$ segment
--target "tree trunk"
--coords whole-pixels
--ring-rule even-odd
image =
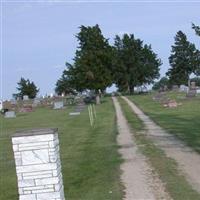
[[[130,94],[134,94],[134,86],[131,85],[130,88]]]
[[[127,82],[127,93],[130,94],[130,86]]]
[[[98,94],[96,94],[96,103],[98,106],[101,102],[100,99],[100,95]]]

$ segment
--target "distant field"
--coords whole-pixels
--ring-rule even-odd
[[[111,98],[105,98],[103,104],[97,107],[97,120],[94,128],[90,127],[87,109],[79,116],[70,117],[68,113],[73,110],[73,106],[63,110],[55,110],[44,108],[38,108],[35,112],[24,114],[18,114],[16,119],[4,119],[1,115],[0,118],[1,123],[0,138],[0,199],[5,200],[18,200],[17,189],[17,184],[15,172],[15,166],[13,156],[10,136],[17,130],[24,129],[48,127],[57,127],[59,130],[59,136],[61,151],[61,159],[66,199],[75,200],[100,200],[104,199],[109,200],[117,200],[122,199],[122,187],[119,179],[120,175],[119,166],[121,162],[121,158],[117,152],[116,137],[117,134],[115,122],[115,113]]]
[[[164,108],[162,104],[153,100],[152,101],[153,94],[147,95],[137,95],[129,96],[128,98],[133,101],[148,115],[158,124],[169,132],[175,135],[198,152],[200,152],[200,96],[193,99],[184,99],[185,94],[181,93],[175,93],[171,92],[166,95],[172,99],[176,99],[177,101],[182,103],[182,105],[176,108]]]

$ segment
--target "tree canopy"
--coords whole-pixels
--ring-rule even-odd
[[[193,22],[192,24],[192,27],[195,31],[198,36],[200,36],[200,26],[196,26]]]
[[[74,60],[74,65],[69,68],[68,73],[73,75],[73,79],[76,84],[75,85],[77,90],[83,90],[85,89],[94,90],[97,94],[99,90],[103,90],[112,84],[112,80],[111,61],[112,63],[111,54],[111,48],[109,44],[107,39],[105,39],[98,25],[92,27],[88,26],[89,27],[81,26],[80,31],[76,37],[77,37],[79,44]]]
[[[98,25],[93,26],[81,26],[80,31],[76,36],[79,44],[76,51],[73,64],[66,63],[67,69],[63,73],[62,77],[56,82],[56,89],[57,93],[67,93],[73,90],[80,92],[87,90],[93,90],[96,94],[98,96],[99,91],[105,91],[106,88],[115,82],[120,91],[126,91],[130,93],[134,91],[134,87],[152,83],[155,79],[159,77],[159,68],[161,64],[161,61],[153,51],[151,45],[143,44],[143,41],[135,38],[133,34],[124,34],[122,38],[117,35],[114,40],[114,44],[112,47],[103,35]]]
[[[121,39],[118,35],[115,37],[114,50],[114,55],[113,67],[114,81],[120,90],[130,93],[134,92],[134,87],[152,83],[154,79],[159,77],[159,67],[161,64],[161,60],[157,58],[157,55],[153,51],[150,45],[143,45],[143,41],[139,39],[135,39],[133,34],[129,35],[125,33]]]
[[[22,77],[18,83],[17,83],[18,85],[17,90],[20,92],[12,95],[15,97],[18,97],[23,98],[24,95],[26,95],[31,99],[35,98],[37,94],[39,91],[33,81],[32,83],[28,78],[27,80],[23,78]]]
[[[160,88],[164,88],[166,86],[168,89],[169,85],[169,79],[166,77],[162,77],[158,82],[154,83],[153,87],[151,88],[154,90],[159,90]]]
[[[175,43],[172,47],[171,54],[169,58],[169,62],[171,67],[166,74],[169,78],[170,83],[179,85],[183,84],[187,84],[190,75],[193,73],[197,75],[199,74],[200,70],[199,71],[200,65],[200,54],[199,50],[197,50],[194,44],[188,41],[186,36],[182,31],[178,31],[175,37]]]

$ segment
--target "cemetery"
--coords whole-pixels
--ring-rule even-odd
[[[200,26],[198,22],[199,12],[198,2],[184,2],[160,2],[82,1],[71,2],[65,1],[20,1],[2,1],[0,5],[2,26],[1,27],[2,41],[1,52],[0,123],[0,200],[200,200],[200,48],[199,44]]]

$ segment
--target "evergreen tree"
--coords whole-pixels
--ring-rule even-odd
[[[109,44],[107,39],[105,39],[98,25],[92,27],[88,26],[89,27],[81,26],[80,31],[76,37],[78,38],[79,44],[74,60],[74,65],[68,70],[68,74],[72,74],[74,84],[75,84],[77,90],[85,90],[87,89],[95,91],[97,98],[97,103],[100,103],[99,95],[99,91],[103,91],[112,84],[112,73],[111,68],[112,60],[112,49]]]
[[[186,35],[181,31],[178,31],[175,37],[175,43],[172,47],[172,49],[171,54],[169,58],[169,62],[171,67],[166,74],[169,78],[170,83],[179,85],[183,84],[187,84],[190,74],[193,73],[197,74],[199,73],[200,59],[200,53],[196,48],[194,44],[190,43],[187,39]]]
[[[158,59],[156,54],[152,51],[151,46],[147,45],[143,45],[143,42],[139,39],[135,39],[133,34],[129,35],[125,33],[121,39],[118,35],[115,38],[114,50],[113,65],[114,81],[119,89],[119,91],[124,91],[130,93],[134,92],[134,87],[152,83],[154,79],[159,77],[159,67],[161,63],[160,59]]]
[[[164,88],[166,86],[168,89],[169,85],[169,81],[167,77],[162,77],[159,81],[154,84],[152,88],[154,90],[159,90],[160,88]]]
[[[22,77],[18,83],[17,83],[18,85],[17,90],[20,92],[12,95],[15,97],[18,97],[23,98],[24,95],[26,95],[31,99],[35,98],[37,94],[39,91],[34,83],[35,82],[30,82],[30,81],[28,78],[27,80],[23,78]]]
[[[192,27],[195,31],[198,36],[200,36],[200,26],[196,26],[196,25],[192,23]]]

